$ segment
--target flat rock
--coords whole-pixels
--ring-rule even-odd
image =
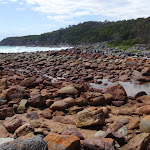
[[[105,116],[103,112],[103,109],[102,108],[90,107],[92,108],[88,108],[84,110],[77,113],[76,124],[77,127],[84,127],[93,126],[100,125],[104,125],[105,121]]]

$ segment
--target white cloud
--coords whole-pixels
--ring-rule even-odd
[[[97,15],[97,17],[103,16],[104,17],[108,18],[112,18],[116,20],[130,19],[133,18],[146,17],[150,16],[149,5],[150,7],[150,1],[148,0],[75,0],[77,1],[71,0],[20,0],[20,2],[26,2],[28,5],[32,5],[33,9],[34,10],[46,14],[48,19],[53,20],[60,22],[73,22],[75,17],[76,18],[77,18],[81,16],[92,16]],[[9,1],[17,2],[17,0],[11,0]]]

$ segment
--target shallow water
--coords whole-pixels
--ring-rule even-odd
[[[53,51],[51,50],[56,51],[58,51],[59,50],[71,48],[72,47],[54,47],[56,48],[48,47],[32,47],[18,46],[0,46],[0,53],[17,53],[26,52],[30,52],[45,51]]]
[[[144,91],[148,94],[146,95],[150,95],[150,82],[144,83],[143,84],[137,83],[133,80],[132,82],[123,82],[119,81],[119,83],[123,86],[126,91],[128,96],[136,96],[134,95],[141,91]],[[102,84],[90,83],[91,87],[99,89],[103,89],[113,85],[117,83],[114,82],[113,84],[110,80],[109,82],[108,79],[102,79],[101,82],[102,80]],[[109,85],[104,85],[103,83],[107,83]]]

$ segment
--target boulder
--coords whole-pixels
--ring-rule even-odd
[[[104,94],[103,94],[105,101],[106,104],[111,104],[111,103],[113,99],[113,98],[112,94],[106,93]]]
[[[118,84],[114,84],[116,85],[110,86],[102,91],[105,93],[108,93],[112,95],[114,99],[114,101],[127,101],[127,94],[125,90],[122,85]]]
[[[8,120],[4,121],[3,125],[7,130],[8,132],[13,133],[14,133],[16,129],[22,125],[22,120],[18,118],[15,116],[11,118],[8,118]]]
[[[17,103],[19,102],[24,98],[25,94],[25,89],[22,87],[18,85],[14,86],[13,86],[9,88],[9,89],[5,91],[6,99],[9,101],[13,101]]]
[[[89,127],[87,126],[91,127],[89,126],[104,125],[105,123],[105,116],[103,112],[103,109],[102,108],[92,107],[90,108],[88,108],[84,110],[77,113],[76,124],[77,127]]]
[[[116,149],[115,146],[115,141],[114,140],[110,138],[105,138],[96,137],[92,138],[89,138],[83,141],[83,149],[86,150],[115,150]]]
[[[79,150],[80,148],[80,140],[77,136],[69,135],[62,135],[50,134],[45,137],[45,141],[47,142],[49,150]]]
[[[65,99],[54,102],[50,107],[50,109],[55,110],[63,110],[68,108],[74,105],[75,105],[75,100],[71,97],[67,97],[69,98],[65,98]]]

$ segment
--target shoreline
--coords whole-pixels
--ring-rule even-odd
[[[125,149],[127,150],[133,147],[132,140],[137,143],[136,147],[141,147],[142,144],[149,135],[142,127],[146,126],[149,133],[149,124],[141,124],[142,120],[148,115],[150,114],[150,93],[146,93],[145,91],[136,91],[135,95],[129,96],[122,85],[116,82],[120,81],[127,84],[133,80],[137,83],[150,83],[150,59],[145,57],[128,57],[128,55],[120,56],[114,52],[106,54],[101,52],[95,52],[95,48],[87,46],[85,47],[80,47],[57,51],[47,51],[31,53],[8,53],[0,54],[0,125],[1,133],[0,138],[14,138],[15,140],[9,143],[0,145],[3,148],[13,145],[15,147],[18,142],[20,147],[26,142],[28,143],[28,147],[34,146],[37,141],[44,143],[44,147],[48,141],[49,143],[49,150],[52,145],[60,145],[59,150],[63,145],[72,149],[84,149],[92,147],[106,149],[106,145],[109,145],[109,149]],[[105,87],[104,88],[100,88],[89,86],[90,83]],[[99,143],[105,142],[105,144],[94,145],[96,139]],[[150,89],[150,84],[143,88]],[[55,140],[56,138],[61,139],[62,142]],[[137,88],[132,86],[131,93],[133,88]],[[66,145],[66,140],[69,145]],[[114,83],[113,86],[109,84]],[[43,148],[41,144],[41,150]],[[28,142],[28,140],[33,142]],[[141,141],[141,143],[136,142]]]

